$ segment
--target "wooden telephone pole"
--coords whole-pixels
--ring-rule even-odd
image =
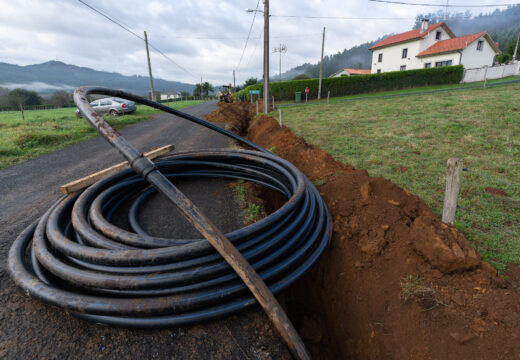
[[[152,71],[151,66],[149,51],[147,35],[146,31],[144,31],[144,35],[146,48],[147,57],[149,74],[150,83],[151,93],[151,99],[152,101],[156,101],[153,83]]]
[[[263,111],[265,114],[269,113],[269,99],[270,101],[269,94],[269,0],[264,0],[264,77],[263,100]]]

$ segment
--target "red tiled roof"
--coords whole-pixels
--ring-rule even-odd
[[[451,52],[464,49],[470,44],[481,37],[488,33],[485,31],[474,34],[458,37],[452,39],[442,40],[437,42],[425,50],[421,52],[415,56],[419,57],[437,54],[442,53]]]
[[[385,46],[392,45],[390,44],[398,43],[415,39],[419,39],[425,36],[429,32],[431,32],[441,26],[444,26],[447,32],[454,37],[455,36],[449,27],[443,22],[430,25],[426,31],[421,32],[420,28],[416,29],[403,33],[391,36],[372,46],[370,50]]]
[[[369,69],[360,69],[348,68],[343,69],[348,72],[350,74],[357,75],[366,74],[370,74],[371,72],[371,70]]]

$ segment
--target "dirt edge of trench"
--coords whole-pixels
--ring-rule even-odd
[[[206,118],[211,121],[226,122],[229,129],[274,152],[295,165],[314,183],[329,206],[333,222],[333,235],[330,246],[318,264],[301,280],[285,293],[288,312],[315,359],[520,359],[520,269],[511,266],[506,275],[498,276],[492,266],[483,261],[459,230],[440,221],[420,198],[381,177],[373,178],[365,171],[335,161],[331,155],[297,137],[286,127],[281,128],[276,120],[264,115],[253,117],[253,105],[241,102],[233,104],[219,104],[218,109]],[[271,192],[258,189],[267,208],[279,206],[284,200]]]

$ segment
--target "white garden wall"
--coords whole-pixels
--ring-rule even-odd
[[[515,63],[504,65],[500,65],[487,67],[483,67],[470,69],[465,69],[462,81],[460,82],[465,83],[483,81],[486,79],[490,80],[493,79],[497,79],[514,75],[520,75],[519,71],[520,69],[520,62],[516,61]]]

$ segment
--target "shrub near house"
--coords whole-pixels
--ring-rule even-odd
[[[415,87],[431,85],[451,84],[460,82],[463,74],[463,65],[451,66],[415,70],[390,72],[378,74],[325,78],[323,80],[321,97],[326,97],[329,90],[331,96],[342,96],[372,92],[396,90]],[[306,80],[299,80],[276,82],[270,84],[270,94],[279,100],[294,100],[295,92],[304,92],[306,87],[310,87],[310,98],[316,98],[318,90],[319,79],[308,79]],[[242,96],[249,97],[249,90],[263,90],[263,84],[256,84],[247,87],[235,95],[238,97]]]

